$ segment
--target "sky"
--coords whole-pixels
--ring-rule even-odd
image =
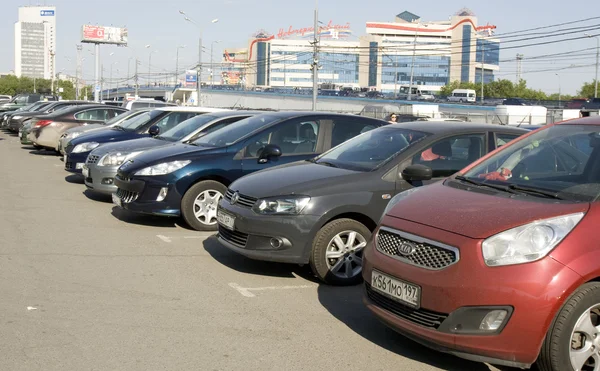
[[[153,73],[175,71],[177,46],[186,46],[179,49],[179,70],[191,66],[197,61],[199,28],[185,21],[178,10],[182,10],[203,29],[203,44],[208,50],[203,56],[203,64],[210,60],[210,46],[213,45],[213,59],[217,62],[224,48],[246,47],[253,34],[262,29],[276,34],[280,28],[299,28],[312,26],[315,1],[259,0],[169,0],[104,0],[98,3],[87,0],[1,0],[3,19],[0,25],[0,72],[8,72],[14,68],[14,24],[18,17],[18,7],[26,5],[56,5],[57,38],[56,71],[75,75],[76,63],[76,45],[80,43],[81,27],[84,23],[128,28],[129,42],[127,47],[100,46],[100,58],[105,70],[105,78],[109,78],[111,68],[114,79],[133,74],[135,56],[140,60],[140,73],[147,73],[149,61]],[[331,20],[339,25],[349,22],[355,36],[364,35],[367,21],[392,22],[396,14],[407,10],[420,16],[423,21],[445,20],[462,8],[467,7],[475,13],[479,24],[494,24],[502,43],[502,34],[513,33],[507,40],[525,30],[600,16],[600,2],[590,1],[572,6],[541,0],[523,0],[519,2],[500,2],[431,0],[418,2],[405,2],[390,0],[363,1],[355,0],[319,0],[319,21],[327,23]],[[584,82],[593,80],[596,60],[595,52],[596,40],[582,35],[586,30],[555,38],[542,38],[501,44],[500,58],[502,62],[497,78],[516,80],[516,54],[521,52],[526,58],[571,51],[571,56],[541,59],[523,60],[522,75],[530,87],[552,93],[575,94]],[[93,44],[83,44],[83,77],[91,83],[93,79]],[[600,36],[600,18],[537,31],[541,32],[585,26],[589,33]],[[578,38],[570,41],[502,50],[503,46],[515,46],[555,40],[561,38]],[[219,19],[218,23],[210,23],[214,19]]]

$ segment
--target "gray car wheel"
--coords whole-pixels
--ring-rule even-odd
[[[222,184],[216,181],[202,181],[192,186],[187,192],[182,199],[181,208],[183,216],[187,224],[194,229],[200,231],[215,231],[218,229],[217,220],[217,209],[218,203],[226,192],[227,188]]]
[[[336,285],[354,285],[362,282],[362,255],[368,241],[371,237],[371,231],[361,223],[351,219],[339,219],[326,224],[317,234],[313,242],[312,250],[310,260],[311,267],[315,275],[321,280],[326,283]]]

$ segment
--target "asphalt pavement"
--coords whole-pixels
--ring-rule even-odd
[[[321,285],[313,278],[308,267],[257,262],[220,248],[213,234],[188,230],[180,220],[134,215],[114,207],[108,197],[97,197],[87,192],[81,179],[63,170],[63,163],[56,154],[21,145],[15,136],[0,131],[0,201],[0,370],[358,370],[449,370],[464,371],[499,370],[487,365],[468,361],[427,349],[391,331],[372,317],[361,303],[361,286],[343,288]]]

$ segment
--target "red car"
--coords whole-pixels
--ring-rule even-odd
[[[403,177],[411,182],[425,185],[399,194],[391,200],[364,254],[363,275],[365,282],[364,302],[379,319],[402,334],[432,348],[473,360],[528,369],[534,362],[543,371],[600,370],[600,244],[595,233],[600,225],[600,117],[587,117],[547,126],[517,139],[488,155],[444,181],[427,185],[432,170],[420,165],[409,166],[402,171]]]

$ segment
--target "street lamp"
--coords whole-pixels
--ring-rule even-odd
[[[178,66],[179,54],[179,49],[182,49],[186,47],[186,45],[181,45],[183,46],[178,46],[176,52],[176,61],[175,78],[175,85],[177,85],[177,82],[179,74]]]
[[[558,77],[559,88],[558,91],[558,101],[559,109],[561,106],[561,82],[560,75],[557,73],[554,74]]]
[[[588,33],[583,34],[589,38],[596,38],[597,44],[596,56],[595,75],[595,83],[594,98],[598,98],[598,74],[600,55],[600,38],[597,36],[592,35]]]
[[[416,53],[416,46],[418,33],[421,26],[421,23],[417,23],[417,27],[415,30],[415,36],[413,42],[413,52],[412,59],[410,76],[409,89],[408,93],[407,100],[412,100],[412,89],[414,73],[414,68]],[[422,26],[427,27],[427,24]]]
[[[148,74],[148,86],[150,86],[151,67],[151,57],[154,52],[158,52],[157,50],[153,50],[149,52],[149,57]],[[144,47],[148,49],[152,46],[149,44]]]
[[[221,40],[216,40],[211,43],[210,58],[210,65],[211,69],[210,72],[211,84],[211,88],[212,88],[214,84],[213,81],[214,72],[213,53],[213,47],[215,43],[217,44],[221,42]]]
[[[202,33],[203,29],[196,23],[192,19],[188,17],[184,11],[180,10],[179,9],[179,13],[184,16],[184,20],[195,25],[199,30],[199,52],[198,50],[199,55],[197,79],[197,100],[196,105],[199,106],[201,105],[201,87],[202,65]],[[213,19],[210,23],[217,23],[220,19]]]
[[[110,91],[112,87],[112,82],[113,82],[112,78],[112,74],[113,66],[114,65],[118,63],[117,61],[113,62],[112,62],[110,66],[110,82],[108,92],[108,98],[110,98]],[[118,95],[118,92],[117,93]]]

